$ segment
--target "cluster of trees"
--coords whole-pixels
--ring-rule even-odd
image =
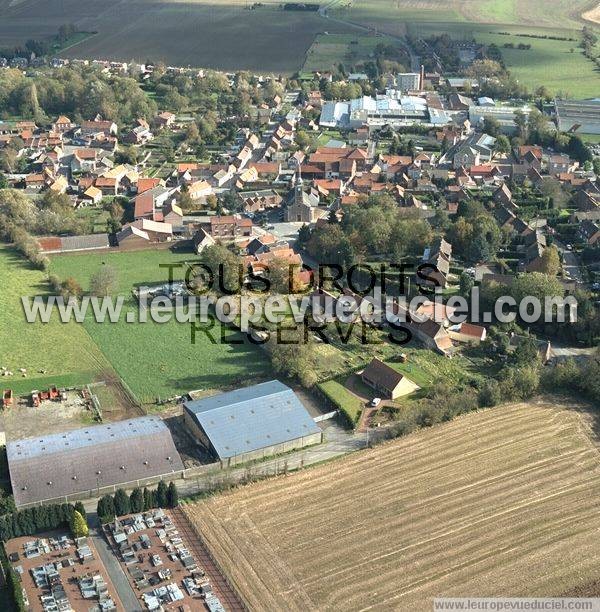
[[[150,83],[154,88],[164,107],[176,112],[184,110],[192,110],[195,120],[194,127],[189,126],[186,138],[191,145],[198,146],[206,144],[219,144],[232,141],[235,134],[235,127],[230,120],[224,121],[226,117],[236,116],[241,118],[240,124],[251,125],[250,114],[251,106],[256,106],[266,102],[271,102],[276,95],[283,95],[285,83],[271,80],[263,84],[256,77],[245,72],[237,73],[232,84],[224,74],[208,71],[201,79],[191,74],[172,74],[166,72],[164,65],[158,64],[154,68]]]
[[[411,138],[405,141],[399,133],[394,132],[391,142],[387,151],[391,154],[399,155],[404,156],[414,156],[416,153],[416,147],[414,142]]]
[[[129,496],[123,489],[117,489],[114,496],[106,495],[99,499],[97,507],[97,512],[100,522],[104,523],[112,521],[115,517],[133,513],[143,512],[155,508],[174,508],[178,506],[179,502],[178,492],[174,483],[170,482],[168,486],[162,481],[160,481],[156,490],[135,488]]]
[[[305,329],[301,326],[293,329],[282,331],[280,338],[276,338],[276,334],[272,334],[271,339],[267,346],[270,354],[273,370],[278,374],[288,378],[297,380],[306,388],[312,387],[317,381],[316,364],[314,352],[314,340],[310,334],[305,334]]]
[[[5,234],[13,227],[19,227],[30,233],[39,235],[56,234],[69,234],[76,235],[84,232],[86,228],[86,222],[78,216],[68,196],[48,190],[44,192],[42,196],[34,200],[27,197],[19,190],[3,189],[0,193],[0,234]]]
[[[58,114],[67,114],[77,122],[96,116],[97,114],[121,124],[130,123],[138,117],[149,119],[155,116],[157,109],[155,102],[147,96],[136,79],[128,76],[113,76],[104,74],[97,67],[77,65],[55,69],[40,69],[30,76],[26,76],[20,70],[12,69],[0,71],[0,106],[5,113],[32,117],[40,123],[47,122]]]
[[[459,204],[456,220],[450,225],[447,231],[448,240],[452,243],[454,252],[468,261],[473,262],[489,261],[495,257],[499,248],[505,239],[496,221],[485,209],[482,203],[476,200],[465,200]]]
[[[19,156],[19,152],[24,146],[23,140],[17,136],[13,136],[0,152],[0,171],[8,173],[23,173],[27,166],[27,159],[23,156]],[[3,177],[2,184],[0,184],[0,188],[5,188],[9,185],[5,177]]]
[[[46,269],[49,263],[47,258],[39,252],[39,246],[32,234],[58,234],[69,233],[74,234],[83,233],[85,222],[77,217],[68,197],[48,190],[42,197],[34,201],[16,190],[2,189],[0,193],[0,239],[14,243],[15,248],[31,261],[33,265],[41,269]]]
[[[407,255],[416,255],[422,252],[424,247],[431,242],[433,235],[431,227],[426,221],[416,217],[414,212],[409,209],[400,208],[394,199],[388,195],[373,195],[363,199],[359,205],[349,208],[339,224],[332,215],[329,226],[315,228],[312,232],[305,229],[299,235],[300,242],[312,256],[320,262],[347,265],[363,262],[368,256],[386,255],[397,261]]]
[[[409,407],[397,412],[395,421],[386,433],[387,437],[396,437],[410,433],[420,428],[451,420],[455,417],[481,408],[492,407],[502,402],[523,400],[534,396],[540,386],[540,372],[541,364],[534,338],[524,338],[515,350],[509,352],[509,337],[506,331],[492,328],[489,338],[479,350],[495,357],[504,359],[505,364],[495,377],[484,379],[466,379],[455,385],[443,382],[437,383],[429,389],[425,398],[415,402]]]
[[[15,570],[8,562],[3,561],[4,571],[6,578],[6,584],[13,604],[17,612],[26,612],[29,608],[25,603],[22,586],[19,574]]]
[[[597,348],[595,354],[577,361],[571,358],[559,363],[554,367],[546,370],[542,378],[542,382],[545,387],[552,391],[566,392],[572,395],[574,390],[580,393],[595,403],[600,402],[600,350]]]
[[[62,45],[77,32],[76,26],[72,23],[68,24],[64,24],[60,26],[56,35],[54,38],[44,40],[28,39],[23,46],[18,46],[11,48],[0,49],[0,56],[9,59],[16,57],[25,57],[29,58],[33,55],[38,57],[46,55],[50,53],[55,45]]]
[[[86,515],[82,502],[78,502],[74,505],[70,504],[58,504],[44,505],[13,512],[0,517],[0,539],[5,542],[13,538],[28,535],[32,535],[41,531],[51,530],[72,525],[73,518],[76,511],[85,523]],[[80,519],[76,520],[80,525]]]

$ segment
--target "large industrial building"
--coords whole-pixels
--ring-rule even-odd
[[[374,98],[369,96],[365,96],[344,102],[327,102],[323,104],[320,120],[320,125],[326,127],[348,129],[355,128],[365,125],[376,127],[387,125],[397,126],[419,124],[445,125],[450,122],[450,117],[445,111],[438,109],[431,113],[425,98],[417,96],[402,95],[399,90],[391,89],[386,91],[386,95],[378,95]]]
[[[184,403],[184,419],[189,429],[199,442],[225,467],[319,443],[322,439],[322,432],[292,389],[276,380]]]
[[[517,107],[501,106],[503,105],[491,106],[487,105],[479,106],[474,105],[469,107],[469,119],[473,125],[481,127],[485,119],[495,119],[499,124],[502,131],[506,133],[514,133],[517,128],[515,120],[515,113],[519,111],[528,117],[532,109],[528,106]]]
[[[558,128],[560,131],[567,132],[572,131],[587,134],[600,134],[600,98],[586,100],[555,100],[555,109]]]
[[[104,493],[117,486],[132,483],[143,485],[163,476],[167,479],[175,472],[180,472],[185,468],[176,449],[169,430],[159,417],[143,417],[124,421],[87,427],[67,432],[8,442],[6,448],[14,499],[18,508],[30,506],[45,502],[58,502],[77,499]]]

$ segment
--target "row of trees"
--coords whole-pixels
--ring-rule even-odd
[[[29,199],[19,191],[10,189],[0,189],[0,239],[14,243],[15,248],[28,259],[35,266],[40,269],[46,269],[49,263],[48,258],[41,253],[37,241],[32,235],[55,234],[76,234],[85,233],[85,226],[86,222],[77,216],[68,197],[49,190],[36,200]]]
[[[39,532],[72,525],[76,512],[85,523],[86,515],[82,502],[78,502],[74,505],[70,504],[55,504],[39,506],[18,511],[0,517],[0,540],[5,542],[13,538],[28,535],[32,535]],[[79,518],[75,520],[81,527],[81,522]]]
[[[97,512],[99,519],[102,523],[110,522],[118,516],[122,516],[127,514],[143,512],[155,508],[174,508],[178,506],[179,502],[178,492],[174,483],[170,482],[168,486],[162,481],[160,481],[155,491],[146,487],[142,489],[136,487],[129,496],[123,489],[117,489],[114,496],[108,495],[103,496],[98,502],[97,508]]]

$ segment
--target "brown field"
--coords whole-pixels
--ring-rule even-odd
[[[253,610],[429,610],[434,596],[552,596],[580,592],[596,595],[600,568],[600,455],[590,436],[592,430],[582,414],[544,400],[526,405],[512,405],[480,412],[314,469],[252,485],[186,506],[184,510],[205,538],[214,555]]]
[[[96,58],[144,61],[148,59],[164,61],[171,64],[226,69],[254,69],[262,71],[291,71],[301,67],[306,52],[317,34],[327,29],[333,32],[349,31],[344,25],[326,22],[315,14],[284,11],[268,0],[257,10],[245,10],[246,0],[180,0],[103,0],[101,4],[92,0],[24,0],[16,4],[7,0],[0,0],[0,47],[22,43],[29,38],[42,38],[54,35],[62,23],[74,22],[79,30],[98,33],[63,52],[62,56],[74,58]]]
[[[600,2],[598,5],[583,13],[582,18],[595,24],[600,25]]]

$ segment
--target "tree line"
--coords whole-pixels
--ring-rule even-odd
[[[97,506],[97,515],[102,524],[113,521],[116,517],[134,513],[144,512],[156,508],[176,508],[179,504],[178,492],[174,483],[170,482],[168,486],[161,480],[156,489],[141,488],[137,487],[129,495],[122,489],[118,488],[114,495],[105,495],[99,499]]]
[[[29,535],[33,535],[39,532],[65,527],[70,527],[75,512],[79,513],[85,520],[86,516],[82,502],[78,502],[74,505],[69,503],[42,505],[13,512],[0,517],[0,540],[5,542],[13,538]]]

